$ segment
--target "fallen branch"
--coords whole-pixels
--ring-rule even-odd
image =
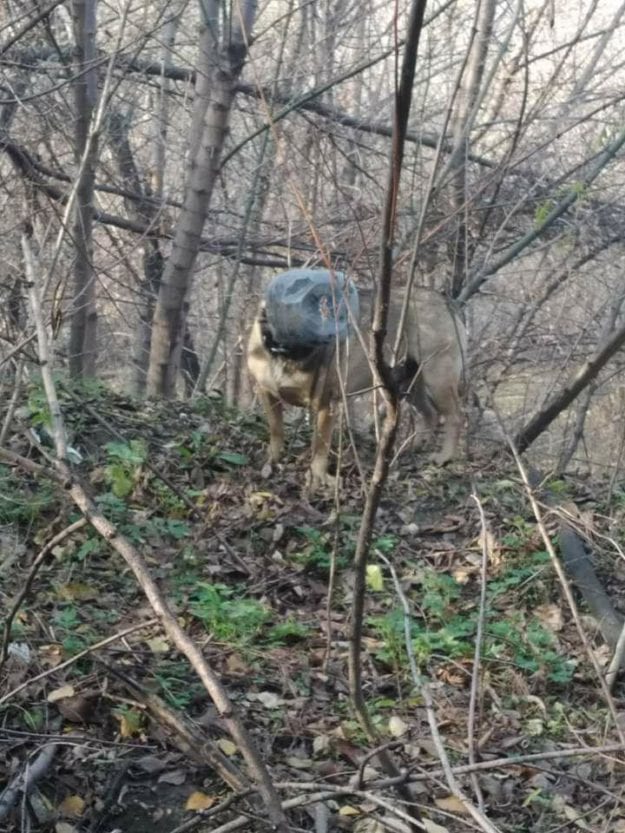
[[[132,692],[155,721],[161,724],[168,733],[174,736],[173,742],[186,756],[200,766],[209,766],[217,772],[224,782],[241,795],[251,791],[251,785],[221,751],[212,739],[206,736],[198,727],[190,728],[185,721],[183,716],[172,711],[160,697],[147,691],[144,687],[124,673],[106,663],[102,663],[109,672],[119,678]]]

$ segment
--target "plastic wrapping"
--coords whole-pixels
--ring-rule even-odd
[[[354,320],[358,320],[359,306],[357,290],[353,283],[348,282],[344,273],[320,269],[293,269],[275,276],[268,286],[265,295],[267,322],[275,342],[286,347],[294,347],[322,345],[338,338],[343,341],[348,335],[350,323],[350,310]]]

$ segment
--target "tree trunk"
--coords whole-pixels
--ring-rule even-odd
[[[475,115],[474,106],[479,99],[493,23],[496,4],[496,0],[481,0],[476,11],[476,22],[475,33],[471,44],[464,78],[459,91],[457,111],[454,121],[454,149],[449,163],[452,171],[451,201],[456,221],[456,231],[452,258],[453,266],[451,296],[456,299],[461,291],[470,258],[470,252],[467,243],[468,230],[466,221],[467,207],[466,166],[470,148],[469,136]]]
[[[227,134],[229,116],[235,93],[235,84],[241,72],[247,53],[247,45],[256,10],[256,0],[247,0],[236,7],[231,25],[224,27],[223,44],[206,56],[206,42],[215,38],[215,30],[210,21],[206,21],[202,35],[206,64],[199,69],[198,78],[211,77],[211,96],[208,102],[199,99],[193,107],[204,109],[204,115],[200,140],[195,153],[191,158],[189,177],[182,211],[177,226],[171,255],[165,269],[155,312],[148,375],[148,394],[154,396],[163,395],[169,397],[173,396],[180,363],[184,329],[195,261],[199,250],[201,236],[219,169],[219,160]],[[193,125],[199,121],[194,111]],[[240,18],[236,13],[240,8]]]
[[[171,55],[181,15],[178,14],[169,21],[164,30],[161,60],[163,70],[158,89],[155,95],[153,148],[152,153],[151,182],[144,182],[140,192],[151,197],[149,219],[150,223],[154,223],[161,208],[158,203],[163,201],[164,193],[164,180],[166,165],[167,132],[169,125],[169,90],[172,84],[166,74],[166,70],[171,63]],[[159,240],[145,240],[143,247],[143,261],[144,279],[141,287],[142,301],[139,313],[139,325],[134,345],[133,366],[133,392],[138,396],[143,396],[146,391],[154,312],[164,269],[164,259],[161,253]]]
[[[73,0],[72,6],[75,43],[74,58],[74,90],[75,114],[74,152],[78,175],[73,221],[73,242],[75,250],[69,366],[71,376],[75,378],[94,377],[97,354],[97,320],[95,276],[93,266],[93,208],[97,143],[95,136],[90,135],[91,121],[97,98],[96,43],[96,10],[97,0]]]

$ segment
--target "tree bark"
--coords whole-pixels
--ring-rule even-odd
[[[219,161],[227,134],[229,117],[236,90],[235,84],[242,70],[247,53],[248,40],[256,12],[256,0],[247,0],[240,4],[240,16],[234,15],[230,26],[224,26],[223,41],[218,48],[208,52],[207,44],[215,41],[215,30],[212,19],[205,20],[201,43],[205,65],[201,68],[211,83],[210,101],[206,102],[200,97],[195,103],[192,126],[199,122],[198,109],[204,110],[200,139],[191,160],[184,204],[176,230],[172,252],[166,266],[155,311],[148,377],[148,395],[173,397],[180,363],[184,329],[193,275],[193,269],[200,246],[202,230],[206,219],[219,169]]]
[[[96,39],[96,10],[97,0],[73,0],[72,6],[75,43],[74,58],[74,94],[75,110],[74,155],[79,174],[73,218],[73,242],[75,251],[74,270],[74,285],[70,334],[69,364],[70,374],[74,378],[95,376],[97,349],[96,339],[97,329],[96,289],[93,265],[93,209],[97,139],[91,135],[90,127],[97,99]]]
[[[164,180],[166,165],[167,134],[169,123],[169,90],[171,83],[166,74],[166,69],[170,66],[172,51],[180,18],[179,13],[169,21],[164,30],[161,57],[162,70],[157,91],[155,106],[151,182],[143,183],[142,193],[150,197],[149,204],[152,210],[145,216],[153,225],[164,204]],[[156,302],[163,274],[164,262],[158,238],[152,238],[143,242],[143,261],[144,279],[141,287],[142,303],[139,312],[139,326],[134,345],[133,368],[133,390],[136,395],[143,396],[146,391],[153,321]]]

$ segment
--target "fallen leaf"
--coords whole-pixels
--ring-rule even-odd
[[[391,829],[386,827],[376,820],[376,819],[368,817],[364,817],[355,821],[353,828],[354,833],[386,833],[386,830]]]
[[[54,644],[50,645],[44,645],[40,647],[38,651],[42,664],[49,667],[55,667],[61,663],[64,658],[64,654],[62,646],[58,644]]]
[[[60,821],[55,824],[55,833],[77,833],[77,828],[73,825],[66,822]]]
[[[534,608],[534,614],[541,623],[545,627],[553,632],[561,631],[563,627],[563,618],[561,606],[556,604],[545,604]]]
[[[380,777],[380,773],[376,769],[369,765],[366,765],[363,769],[351,776],[349,782],[350,785],[360,789],[361,780],[365,783],[376,779]]]
[[[63,816],[74,818],[78,818],[83,814],[85,806],[85,801],[80,795],[71,795],[66,797],[58,807],[58,812]]]
[[[476,568],[469,565],[461,565],[451,571],[451,575],[457,583],[463,585],[467,584],[472,576],[477,572]]]
[[[466,805],[454,795],[451,794],[442,798],[436,798],[435,803],[438,808],[447,812],[464,815],[468,815],[468,811]]]
[[[216,742],[221,751],[227,756],[232,756],[238,751],[238,747],[230,740],[226,738],[220,738]]]
[[[552,806],[555,811],[564,816],[567,820],[572,822],[580,829],[592,833],[592,829],[585,820],[582,813],[575,808],[565,802],[563,796],[555,795],[552,801]]]
[[[291,757],[287,757],[285,762],[290,766],[297,769],[307,769],[311,767],[313,762],[309,759],[292,756]]]
[[[150,639],[146,640],[146,642],[153,654],[158,654],[167,653],[171,648],[170,644],[167,639],[161,636],[157,636]]]
[[[31,652],[28,644],[24,643],[11,642],[8,646],[8,655],[15,658],[25,665],[29,664],[31,657]]]
[[[449,829],[438,824],[428,819],[423,818],[423,823],[426,833],[449,833]]]
[[[239,654],[235,653],[229,655],[226,661],[226,668],[231,673],[249,673],[249,665],[243,660]]]
[[[607,667],[612,657],[612,651],[608,645],[605,644],[593,649],[593,654],[601,668],[605,668]]]
[[[331,738],[327,735],[318,735],[313,738],[313,753],[317,755],[325,753],[329,750],[331,743]]]
[[[398,716],[392,716],[389,720],[388,726],[390,734],[394,737],[398,738],[405,734],[409,730],[409,726]]]
[[[88,693],[75,695],[71,697],[65,697],[55,703],[58,710],[65,719],[75,723],[88,723],[92,717],[98,698],[98,694]]]
[[[200,791],[194,791],[188,798],[185,805],[185,810],[197,812],[208,809],[215,803],[216,799],[214,796],[210,796]]]
[[[47,697],[47,702],[54,703],[65,698],[73,697],[75,693],[75,688],[71,685],[65,685],[61,687],[56,689],[49,693]]]
[[[257,693],[255,699],[262,703],[267,709],[274,709],[283,705],[285,701],[273,692],[266,691]]]
[[[140,769],[149,774],[154,774],[163,770],[167,765],[165,761],[155,755],[146,755],[136,761],[135,763]]]
[[[361,811],[357,808],[350,805],[343,805],[339,810],[339,815],[344,816],[349,816],[360,815]]]

